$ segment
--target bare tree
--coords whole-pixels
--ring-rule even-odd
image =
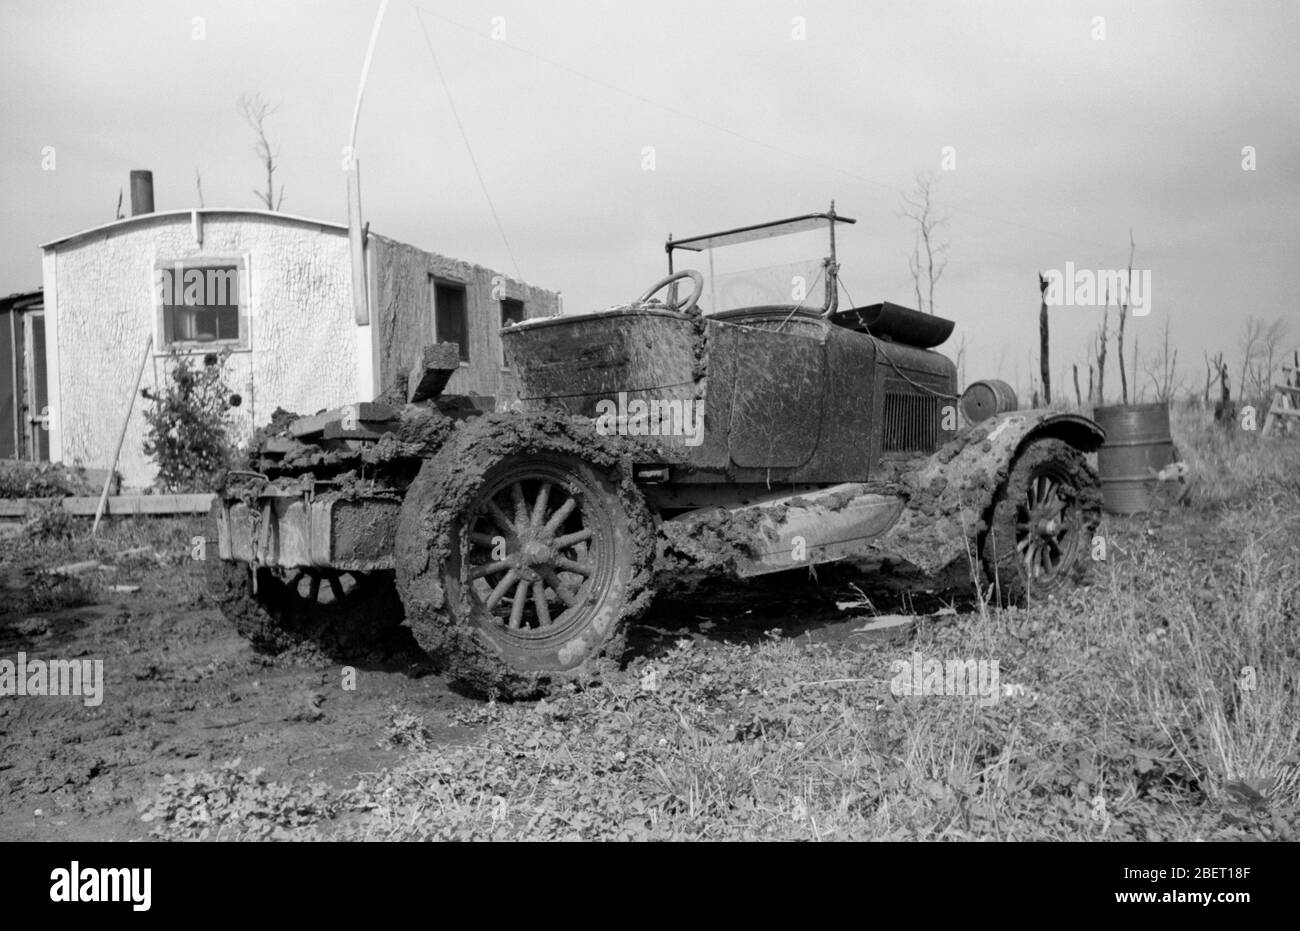
[[[1274,381],[1274,370],[1285,356],[1287,351],[1283,345],[1290,333],[1290,322],[1282,318],[1276,318],[1264,328],[1262,339],[1264,350],[1262,354],[1262,365],[1256,375],[1255,383],[1258,395],[1265,396],[1271,394]]]
[[[274,176],[276,159],[279,155],[279,151],[271,146],[265,131],[265,120],[278,110],[278,105],[271,105],[264,101],[260,93],[252,95],[246,93],[239,96],[238,108],[245,120],[255,132],[257,136],[255,151],[266,170],[266,192],[254,191],[255,195],[262,201],[267,210],[278,210],[284,198],[284,185],[281,184],[278,198],[275,194]]]
[[[1162,334],[1162,346],[1145,364],[1145,371],[1152,384],[1157,401],[1168,404],[1180,388],[1180,383],[1176,378],[1177,356],[1177,349],[1170,346],[1170,318],[1165,318]]]
[[[1133,350],[1133,362],[1132,373],[1130,383],[1133,387],[1133,403],[1141,403],[1144,396],[1144,390],[1139,381],[1138,376],[1139,342],[1138,334],[1135,332],[1133,341],[1134,345]],[[1121,369],[1124,365],[1123,355],[1121,355],[1119,360]]]
[[[119,220],[123,219],[123,214],[122,210],[123,206],[123,189],[119,187],[119,195],[115,212],[115,220]]]
[[[956,359],[956,367],[958,372],[959,386],[964,389],[967,385],[966,378],[967,340],[967,334],[963,332],[959,341]]]
[[[1270,392],[1273,380],[1273,370],[1286,351],[1284,344],[1290,333],[1291,326],[1288,320],[1277,318],[1268,323],[1258,316],[1250,315],[1243,320],[1237,346],[1241,354],[1241,373],[1238,383],[1238,399],[1243,402],[1250,398],[1266,398]]]
[[[1039,325],[1040,347],[1040,373],[1043,389],[1045,406],[1050,407],[1052,403],[1049,350],[1050,345],[1049,334],[1048,309],[1046,301],[1046,294],[1048,287],[1048,280],[1039,272],[1040,298]]]
[[[1120,303],[1119,323],[1117,337],[1117,352],[1121,384],[1121,396],[1123,404],[1129,404],[1128,381],[1125,369],[1124,348],[1124,339],[1125,327],[1131,296],[1133,255],[1135,248],[1132,231],[1130,227],[1130,252],[1127,273],[1127,290],[1126,300]],[[1136,353],[1133,360],[1136,367]]]
[[[195,182],[199,205],[200,209],[205,206],[204,201],[201,183],[201,176],[198,168],[196,166],[195,173]]]
[[[1073,383],[1076,396],[1076,407],[1082,408],[1083,404],[1080,390],[1078,366],[1077,363],[1072,364],[1073,379]]]
[[[1103,309],[1103,320],[1097,338],[1096,358],[1097,362],[1097,404],[1104,404],[1104,384],[1105,370],[1108,347],[1109,288],[1108,282],[1105,294],[1105,303]]]
[[[1264,351],[1263,340],[1264,322],[1258,317],[1249,314],[1242,322],[1241,331],[1237,341],[1237,346],[1241,354],[1241,374],[1237,383],[1239,398],[1245,398],[1249,383],[1248,377],[1257,365],[1260,357]]]
[[[1088,395],[1089,403],[1092,404],[1094,395],[1094,368],[1091,362],[1088,365],[1088,372],[1089,376],[1088,381]]]
[[[913,191],[903,196],[904,214],[917,225],[913,252],[909,259],[909,269],[912,275],[919,311],[934,313],[934,298],[935,286],[946,268],[948,243],[941,231],[949,223],[949,218],[937,212],[934,203],[934,190],[940,177],[934,172],[917,174]]]
[[[1203,354],[1205,363],[1205,383],[1203,397],[1203,407],[1208,409],[1210,404],[1210,390],[1221,378],[1225,369],[1225,365],[1222,351],[1218,353],[1212,359],[1206,350]]]

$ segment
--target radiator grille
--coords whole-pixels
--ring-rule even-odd
[[[882,440],[882,452],[930,453],[937,449],[940,423],[940,399],[931,395],[887,389],[884,398]]]

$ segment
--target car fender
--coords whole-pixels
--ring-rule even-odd
[[[975,557],[980,534],[986,529],[985,518],[997,491],[1001,488],[1020,449],[1033,440],[1047,437],[1061,439],[1084,452],[1094,452],[1106,438],[1103,429],[1086,416],[1048,410],[1027,410],[994,415],[959,434],[923,462],[906,480],[908,501],[896,525],[878,541],[880,550],[907,560],[926,571],[937,571],[962,556]]]

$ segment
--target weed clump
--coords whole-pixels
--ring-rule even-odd
[[[189,356],[174,350],[168,356],[169,381],[161,391],[142,389],[142,395],[153,404],[144,414],[148,426],[143,451],[154,460],[158,469],[157,484],[165,492],[203,492],[215,487],[221,474],[229,468],[234,454],[234,447],[229,435],[230,411],[240,405],[240,397],[231,393],[223,377],[230,350],[205,355],[201,366],[195,366]]]

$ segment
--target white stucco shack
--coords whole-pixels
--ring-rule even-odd
[[[167,356],[173,349],[199,355],[231,349],[226,381],[243,400],[236,413],[239,439],[269,420],[276,407],[306,414],[376,396],[413,368],[424,346],[436,340],[461,344],[461,367],[446,388],[448,393],[497,396],[504,385],[499,329],[505,322],[559,313],[559,295],[484,268],[369,233],[365,245],[371,324],[354,323],[347,226],[262,210],[210,208],[144,213],[42,244],[51,460],[108,469],[129,407],[133,382],[152,337],[142,387],[163,386]],[[144,400],[137,397],[118,465],[125,487],[146,487],[156,471],[144,453]]]

